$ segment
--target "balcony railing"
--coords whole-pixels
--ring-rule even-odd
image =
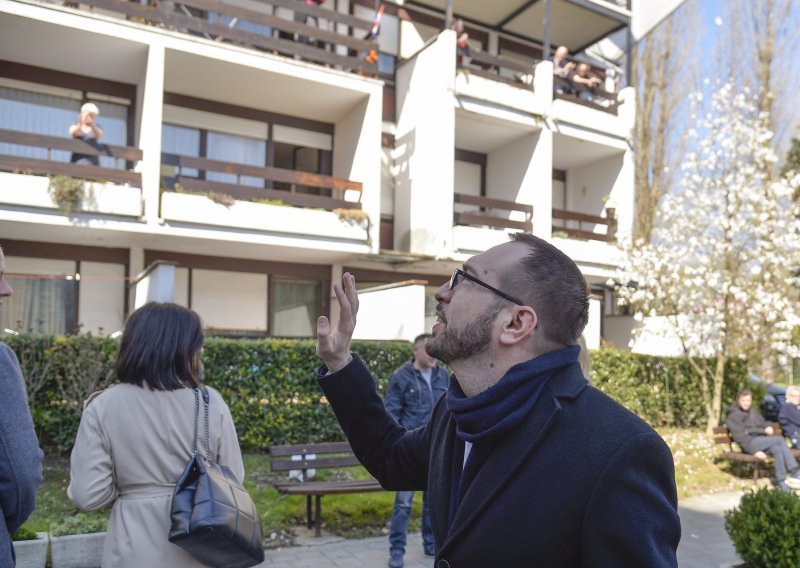
[[[339,208],[354,209],[361,209],[362,183],[340,178],[280,168],[255,166],[164,153],[162,157],[162,165],[176,168],[175,174],[166,185],[179,184],[189,192],[223,194],[236,199],[253,201],[264,200],[280,201],[286,204],[299,207],[320,208],[331,210]],[[205,179],[210,172],[234,175],[236,180],[231,182],[212,181]],[[242,176],[250,178],[260,178],[259,187],[242,183]],[[357,201],[345,200],[346,192],[357,192]],[[198,171],[189,175],[183,172],[187,168]],[[283,185],[286,189],[273,188],[274,184]]]
[[[10,155],[0,155],[0,170],[15,173],[42,175],[64,175],[84,179],[135,185],[141,185],[140,174],[129,170],[132,163],[142,159],[142,152],[138,148],[86,142],[81,140],[57,137],[0,129],[0,142],[45,149],[46,155],[45,159]],[[78,164],[54,160],[51,155],[54,149],[87,155],[114,157],[115,168]]]
[[[615,217],[615,210],[612,208],[606,208],[607,217],[598,216],[557,209],[553,209],[552,215],[553,221],[553,232],[562,231],[572,238],[590,240],[598,240],[608,242],[612,242],[616,240],[616,233],[617,223]],[[605,226],[605,233],[600,233],[596,232],[587,227],[588,224],[594,227],[601,226]]]
[[[467,70],[472,74],[489,79],[506,83],[523,88],[531,89],[533,85],[534,66],[538,62],[532,59],[529,64],[521,63],[520,61],[501,57],[484,51],[472,51],[469,64],[463,63],[458,67]]]
[[[216,41],[234,43],[250,48],[369,74],[377,74],[377,65],[363,60],[360,55],[379,48],[376,40],[365,39],[372,26],[372,22],[296,0],[265,0],[259,3],[266,8],[272,8],[274,13],[239,6],[216,0],[184,0],[180,2],[166,1],[152,2],[156,5],[145,5],[125,0],[81,0],[80,4],[118,13],[128,19],[152,25],[158,25],[195,35],[203,35]],[[247,22],[261,26],[262,31],[249,31],[237,28],[238,22]],[[328,28],[306,24],[306,17],[326,22]],[[343,24],[353,35],[337,32],[338,24]],[[212,21],[206,16],[211,13],[217,15],[219,21]],[[291,13],[290,20],[283,14],[287,11]],[[295,21],[298,16],[303,21]]]
[[[455,225],[485,226],[502,229],[517,229],[528,232],[532,231],[532,222],[533,206],[508,201],[471,195],[454,193],[454,204],[476,206],[477,210],[466,212],[454,212],[454,221]],[[507,216],[515,212],[522,213],[523,220],[512,220]],[[497,212],[505,212],[505,216]]]
[[[454,224],[479,227],[489,227],[495,229],[516,229],[528,232],[532,231],[533,206],[510,201],[456,193],[454,197],[454,203],[476,207],[476,211],[454,212]],[[570,238],[611,242],[615,240],[617,225],[613,208],[606,208],[607,217],[603,217],[557,209],[552,210],[553,227],[554,233],[563,232]],[[515,212],[521,213],[525,220],[515,220],[508,217]],[[605,226],[605,232],[596,232],[592,229],[598,226]],[[591,224],[592,228],[586,227]]]

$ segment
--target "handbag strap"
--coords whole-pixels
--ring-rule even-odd
[[[203,386],[202,391],[204,406],[204,428],[205,438],[206,460],[211,460],[210,447],[209,424],[209,395],[207,389]],[[193,456],[197,456],[197,437],[199,417],[199,388],[194,388],[195,406],[194,425]]]

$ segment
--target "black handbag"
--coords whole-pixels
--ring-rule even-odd
[[[198,388],[194,390],[195,398],[195,430],[192,456],[176,485],[171,504],[171,525],[169,541],[181,547],[207,566],[222,568],[246,568],[254,566],[264,561],[264,555],[261,522],[252,499],[228,467],[218,464],[211,459],[209,436],[209,397],[207,389],[203,388],[202,393],[205,411],[205,457],[198,452],[197,439],[199,408]]]

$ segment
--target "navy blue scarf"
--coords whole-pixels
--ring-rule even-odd
[[[451,380],[446,397],[447,407],[452,413],[457,425],[456,432],[459,439],[456,443],[453,459],[451,501],[449,515],[451,523],[458,506],[467,488],[482,464],[493,442],[515,429],[529,416],[543,387],[551,376],[559,370],[577,363],[580,346],[570,346],[540,356],[512,367],[495,385],[472,397],[467,397],[456,380]],[[462,473],[464,441],[474,444]]]

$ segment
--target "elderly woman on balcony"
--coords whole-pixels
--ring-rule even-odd
[[[100,112],[98,106],[90,102],[86,102],[81,108],[77,122],[69,127],[69,133],[72,138],[82,140],[93,146],[103,136],[103,132],[101,128],[95,124],[95,120]],[[73,153],[69,162],[79,164],[99,166],[99,157],[96,155],[90,155],[78,153]]]

